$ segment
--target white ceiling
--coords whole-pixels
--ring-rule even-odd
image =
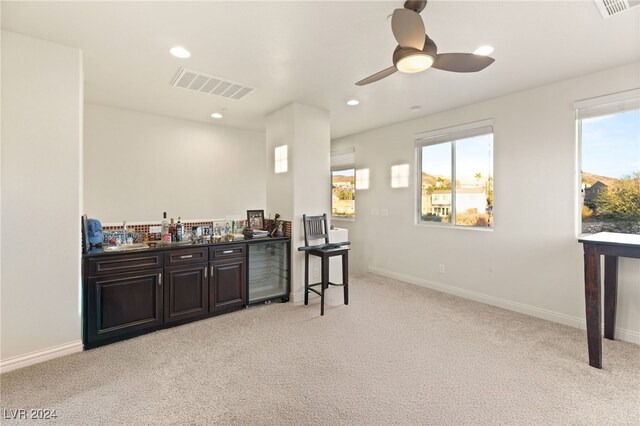
[[[396,45],[387,16],[404,1],[390,1],[171,2],[2,2],[2,29],[83,49],[86,102],[248,129],[264,130],[265,115],[294,101],[330,110],[333,138],[456,107],[640,60],[640,7],[604,20],[592,0],[554,1],[478,1],[430,0],[422,14],[429,36],[438,44],[439,52],[469,52],[486,43],[495,47],[495,64],[477,74],[456,74],[433,69],[413,75],[399,73],[373,84],[359,88],[353,83],[391,65],[391,54]],[[256,87],[256,91],[239,101],[168,87],[179,68],[183,66]],[[174,45],[182,45],[193,53],[190,59],[176,59],[167,52]],[[223,120],[212,120],[209,114],[227,107]],[[344,102],[354,97],[362,101],[358,107],[348,107]],[[410,109],[416,105],[422,108],[417,112]]]

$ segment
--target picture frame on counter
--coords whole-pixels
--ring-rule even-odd
[[[264,210],[247,210],[247,222],[246,227],[251,229],[264,230]]]

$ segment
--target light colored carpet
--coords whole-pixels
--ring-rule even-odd
[[[604,370],[587,366],[586,332],[373,275],[352,278],[350,306],[341,305],[342,288],[329,289],[329,307],[321,318],[317,298],[310,306],[279,304],[261,306],[170,329],[4,374],[1,378],[1,408],[56,408],[58,425],[119,424],[135,425],[166,424],[328,425],[425,424],[443,425],[640,424],[640,346],[618,341],[604,341]],[[3,420],[3,424],[23,424],[27,422]]]

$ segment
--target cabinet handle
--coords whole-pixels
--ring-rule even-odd
[[[158,276],[158,286],[161,286],[162,284],[162,273],[159,273]]]
[[[191,258],[194,256],[192,255],[183,255],[179,257],[182,259],[186,259]]]
[[[204,267],[204,278],[207,278],[207,274],[208,268],[206,267]]]
[[[223,251],[223,254],[230,254],[234,253],[234,250],[227,250]]]
[[[210,274],[212,278],[214,274],[214,268],[212,264],[210,267]]]

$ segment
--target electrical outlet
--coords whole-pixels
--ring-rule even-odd
[[[381,209],[381,216],[388,216],[388,209]]]
[[[162,227],[160,226],[150,226],[149,229],[149,233],[161,233],[162,229]]]
[[[313,270],[313,274],[314,278],[318,278],[319,276],[319,270],[318,268],[314,268]]]
[[[445,274],[445,268],[444,264],[439,264],[439,273],[444,274]]]

